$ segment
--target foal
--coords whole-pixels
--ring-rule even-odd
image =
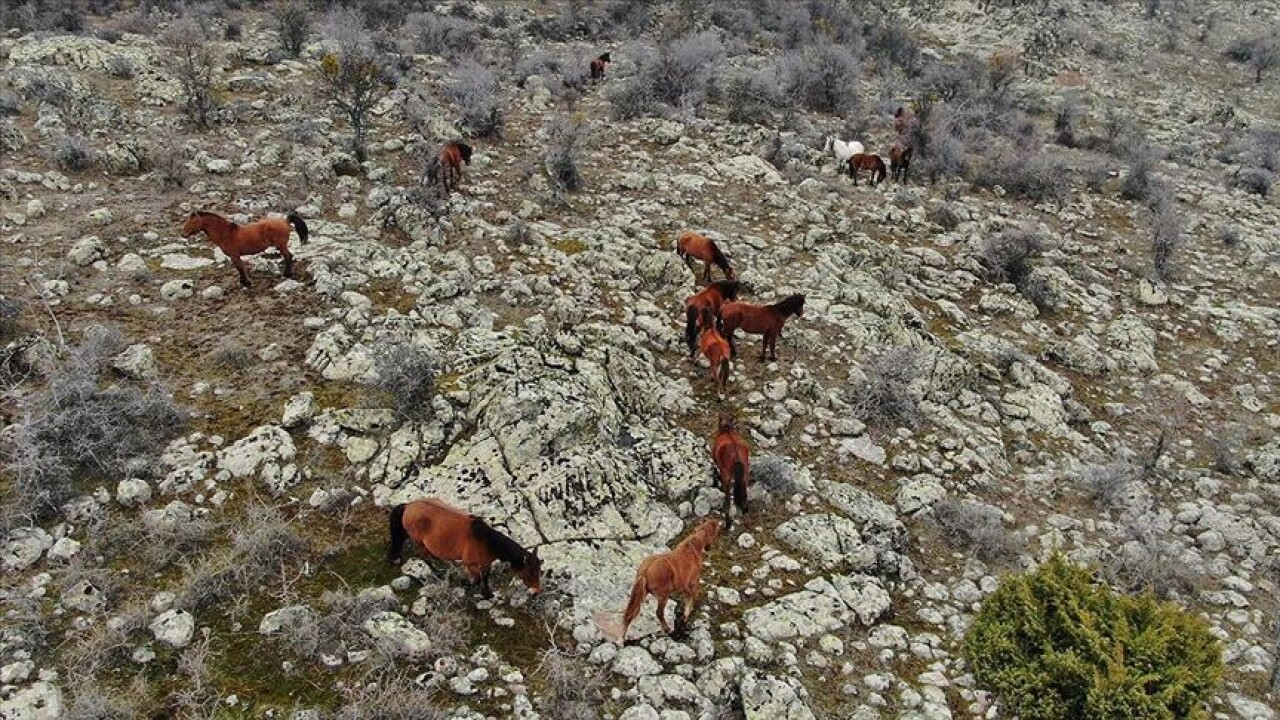
[[[871,186],[875,186],[886,177],[887,171],[884,161],[877,155],[872,154],[858,153],[849,158],[847,167],[849,176],[853,179],[853,184],[857,186],[857,174],[860,169],[871,170]]]
[[[699,594],[699,585],[703,558],[707,550],[719,536],[721,528],[720,520],[708,519],[702,523],[670,552],[652,555],[644,559],[637,570],[636,577],[623,617],[623,623],[617,642],[624,644],[629,627],[638,615],[648,595],[653,594],[658,598],[657,617],[665,634],[672,633],[665,616],[666,603],[672,594],[679,592],[685,596],[683,622],[687,624]]]
[[[701,330],[699,338],[699,347],[702,353],[708,360],[712,377],[716,385],[718,394],[723,394],[731,371],[730,359],[732,355],[732,350],[729,344],[717,329],[714,315],[710,308],[704,308],[701,321]]]
[[[399,505],[392,509],[389,520],[390,538],[388,562],[399,561],[404,541],[411,539],[417,542],[429,556],[462,563],[472,580],[479,584],[485,598],[493,596],[488,580],[494,560],[506,561],[533,594],[541,590],[541,562],[536,552],[528,552],[510,538],[494,529],[482,519],[454,507],[435,497]]]
[[[687,298],[685,302],[686,310],[686,320],[685,337],[691,359],[697,351],[697,341],[701,318],[704,310],[710,309],[714,317],[718,317],[722,306],[726,302],[736,299],[741,285],[735,280],[726,280],[712,283],[701,291]]]
[[[731,504],[736,505],[741,515],[747,514],[747,495],[749,463],[749,448],[736,429],[736,422],[732,415],[725,414],[720,417],[718,430],[713,440],[711,453],[716,466],[716,471],[724,496],[725,527],[729,530],[732,526]]]
[[[440,181],[443,185],[445,192],[456,188],[462,177],[462,168],[463,164],[469,165],[473,152],[472,147],[461,141],[450,141],[442,145],[438,155],[440,170]]]
[[[605,52],[590,62],[590,78],[593,80],[600,80],[604,78],[606,69],[611,63],[610,52]]]
[[[913,147],[900,140],[894,142],[889,150],[890,166],[892,176],[894,180],[901,183],[905,183],[907,174],[913,154]]]
[[[308,241],[308,229],[301,216],[294,212],[289,213],[285,218],[271,217],[242,226],[223,217],[207,211],[196,211],[189,216],[182,230],[182,237],[189,238],[201,232],[228,257],[238,272],[240,283],[244,288],[251,288],[241,256],[258,254],[270,247],[275,247],[281,253],[283,264],[283,273],[286,278],[293,278],[293,257],[287,248],[291,224],[304,244]]]
[[[715,264],[724,274],[727,280],[735,280],[736,276],[725,255],[711,239],[690,231],[684,231],[677,238],[675,252],[692,270],[692,263],[695,258],[704,262],[703,281],[711,282],[711,265]]]
[[[776,361],[776,344],[786,320],[792,316],[802,317],[805,299],[804,294],[793,294],[776,303],[764,307],[740,302],[728,302],[721,307],[721,320],[724,334],[732,347],[734,332],[741,328],[746,334],[763,334],[761,360],[765,360],[771,350],[772,359]]]

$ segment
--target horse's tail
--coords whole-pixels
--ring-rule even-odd
[[[638,615],[648,593],[646,571],[647,563],[642,563],[639,569],[629,597],[628,602],[623,614],[623,624],[624,628],[628,627]]]
[[[296,212],[292,212],[287,215],[287,219],[297,232],[302,243],[305,244],[308,242],[309,234],[309,230],[303,218]]]
[[[887,172],[886,164],[881,159],[873,171],[874,178],[873,179],[875,183],[883,182],[886,178]]]
[[[682,234],[676,238],[675,251],[678,257],[687,261],[688,254],[684,246],[683,239],[683,234]]]
[[[392,509],[389,520],[390,542],[387,558],[388,562],[393,562],[399,558],[404,542],[408,538],[408,534],[403,525],[403,517],[406,505],[400,504]]]
[[[716,244],[713,242],[710,247],[712,254],[714,264],[727,274],[730,272],[730,266],[727,258]]]
[[[747,509],[747,495],[746,468],[743,462],[739,461],[735,461],[732,468],[733,478],[733,495],[734,503],[741,512],[745,513]]]
[[[691,305],[686,307],[686,319],[685,338],[691,357],[697,350],[697,344],[698,332],[697,323],[698,319],[697,314],[697,309]]]

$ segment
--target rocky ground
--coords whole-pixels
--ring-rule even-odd
[[[27,372],[6,375],[2,414],[12,439],[60,357],[105,325],[116,332],[102,383],[161,384],[190,415],[152,463],[77,478],[73,499],[35,524],[9,519],[1,549],[0,717],[92,717],[95,706],[203,717],[318,717],[398,688],[457,717],[997,718],[1004,714],[968,673],[957,646],[978,605],[1000,579],[1060,549],[1129,591],[1151,588],[1205,616],[1224,643],[1227,675],[1210,711],[1218,718],[1274,719],[1279,699],[1266,689],[1275,659],[1280,518],[1280,210],[1276,200],[1231,187],[1233,142],[1280,119],[1275,76],[1258,83],[1221,50],[1277,6],[1227,3],[1146,20],[1138,4],[1065,3],[1075,40],[1016,75],[1041,150],[1060,159],[1071,181],[1064,201],[1035,203],[953,178],[853,187],[821,152],[823,135],[843,132],[852,119],[808,112],[768,126],[730,123],[718,110],[612,121],[607,90],[628,77],[628,50],[615,44],[609,78],[569,105],[541,78],[501,83],[502,139],[480,139],[460,190],[435,210],[414,199],[418,149],[464,133],[445,93],[452,61],[420,54],[373,111],[369,160],[351,171],[345,122],[331,118],[317,87],[318,36],[297,59],[281,59],[271,17],[254,9],[228,11],[242,37],[215,41],[223,117],[203,132],[185,122],[167,49],[151,36],[8,32],[0,78],[19,103],[5,127],[0,293],[18,309],[4,339]],[[721,507],[706,448],[721,411],[738,415],[753,449],[752,510],[708,553],[703,599],[686,634],[662,637],[649,603],[623,648],[603,636],[591,617],[622,610],[639,559],[674,544],[701,517]],[[671,250],[676,232],[691,227],[723,240],[753,302],[804,292],[805,315],[787,323],[776,362],[761,362],[747,339],[724,399],[683,349],[682,301],[698,284]],[[544,592],[534,598],[503,569],[486,601],[453,568],[385,562],[387,507],[425,495],[437,495],[487,518],[544,558]],[[1080,131],[1100,129],[1117,106],[1166,153],[1153,174],[1170,185],[1186,230],[1173,273],[1153,279],[1150,210],[1120,194],[1132,166],[1092,150],[1052,146],[1052,106],[1067,92],[1085,99]],[[217,249],[178,230],[195,208],[243,219],[296,208],[312,231],[291,281],[271,253],[251,259],[248,292]],[[940,60],[1026,45],[1041,28],[1037,14],[949,1],[895,15]],[[1029,272],[1053,301],[1040,308],[1013,284],[993,282],[982,260],[985,241],[1008,229],[1034,230],[1050,241]],[[23,89],[62,81],[90,107],[84,133],[99,161],[82,172],[55,170],[50,157],[73,119]],[[560,193],[541,167],[551,122],[566,117],[585,123],[580,191]],[[888,144],[892,107],[913,98],[867,54],[861,109],[869,148]],[[433,394],[405,412],[376,383],[388,347],[438,370]],[[589,58],[598,46],[529,36],[517,46]],[[411,105],[424,92],[435,101],[428,121],[410,130]],[[475,52],[501,57],[505,33],[493,30]],[[178,185],[151,159],[178,152]],[[533,4],[506,8],[518,22],[552,11]]]

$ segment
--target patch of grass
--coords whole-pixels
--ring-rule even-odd
[[[550,245],[557,250],[567,255],[574,255],[588,250],[586,243],[574,238],[560,238],[550,242]]]

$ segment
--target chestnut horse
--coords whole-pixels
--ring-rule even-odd
[[[731,504],[736,505],[741,515],[747,514],[747,482],[749,466],[749,448],[736,429],[736,422],[732,415],[725,414],[721,416],[717,433],[713,439],[711,452],[716,468],[715,472],[724,493],[725,528],[729,530],[732,526]]]
[[[590,62],[590,78],[593,80],[600,80],[604,78],[606,69],[611,63],[610,52],[605,52]]]
[[[698,597],[703,558],[707,550],[718,538],[721,528],[720,520],[708,519],[703,522],[671,551],[650,556],[644,559],[638,568],[627,606],[623,614],[623,623],[617,641],[624,644],[629,627],[638,615],[648,595],[652,594],[658,599],[657,616],[663,630],[667,634],[672,633],[665,616],[666,605],[670,596],[678,591],[685,596],[683,623],[687,624]]]
[[[705,309],[710,309],[714,317],[718,317],[723,303],[736,299],[741,285],[735,280],[725,280],[712,283],[701,291],[685,299],[686,326],[685,331],[686,342],[689,350],[689,357],[693,358],[697,351],[697,342],[702,314]]]
[[[282,256],[284,277],[293,278],[293,257],[287,248],[291,225],[296,230],[301,241],[305,244],[308,240],[308,228],[301,216],[294,212],[289,213],[285,218],[271,217],[242,226],[212,212],[196,211],[189,216],[182,230],[182,237],[189,238],[201,232],[228,257],[238,272],[241,285],[246,288],[252,287],[242,260],[242,256],[258,254],[270,247],[275,247]]]
[[[462,177],[462,168],[463,164],[469,165],[473,152],[471,146],[460,141],[450,141],[443,144],[440,149],[438,155],[440,174],[439,180],[442,184],[445,192],[456,188]]]
[[[721,269],[727,280],[735,280],[736,276],[725,255],[711,239],[690,231],[684,231],[677,237],[675,252],[692,271],[694,258],[704,262],[703,281],[711,282],[711,265],[714,264]]]
[[[395,506],[389,515],[390,543],[387,557],[389,562],[398,562],[406,539],[416,540],[428,555],[443,560],[460,562],[473,580],[479,584],[485,597],[492,597],[489,581],[491,565],[495,560],[506,561],[533,594],[541,590],[541,562],[536,552],[529,552],[480,518],[453,507],[435,497]]]
[[[905,183],[907,174],[913,154],[913,147],[900,140],[894,142],[889,151],[891,175],[895,181]]]
[[[847,165],[848,174],[853,180],[853,184],[857,186],[857,174],[860,169],[870,170],[871,174],[870,182],[873,187],[885,178],[887,171],[885,163],[878,155],[859,153],[850,157]]]
[[[792,316],[803,317],[803,313],[805,298],[804,294],[793,294],[774,304],[763,306],[759,306],[741,302],[726,302],[721,309],[721,321],[724,334],[736,354],[736,347],[734,343],[734,334],[736,330],[741,329],[748,334],[763,334],[761,360],[766,360],[768,353],[776,360],[776,344],[786,320]]]
[[[732,350],[729,344],[717,329],[715,316],[710,308],[704,308],[702,312],[701,327],[699,339],[699,347],[702,353],[708,359],[711,373],[719,394],[723,393],[731,371],[730,361]]]

